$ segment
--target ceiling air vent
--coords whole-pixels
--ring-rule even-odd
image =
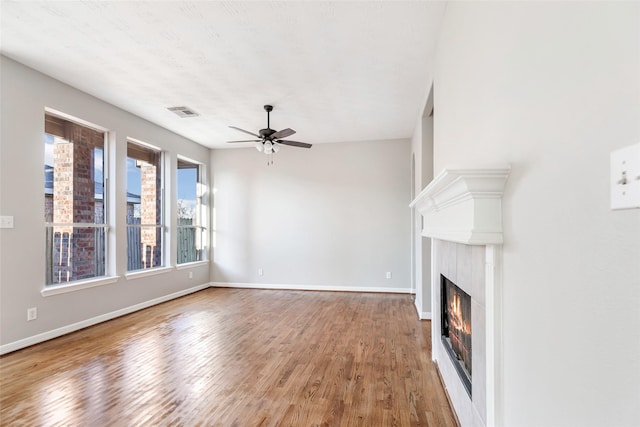
[[[199,116],[199,114],[193,110],[187,107],[183,106],[178,106],[180,107],[169,107],[168,110],[173,112],[182,118],[195,117]]]

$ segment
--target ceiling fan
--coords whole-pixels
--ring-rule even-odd
[[[285,145],[304,148],[311,148],[313,144],[283,139],[296,133],[295,130],[288,128],[278,131],[276,131],[270,128],[270,113],[273,109],[273,106],[269,105],[265,105],[264,108],[267,113],[267,127],[264,129],[260,129],[258,134],[233,126],[229,126],[229,127],[253,136],[257,139],[247,140],[226,141],[229,143],[239,143],[254,142],[258,151],[271,155],[278,152],[280,149],[280,145]],[[269,164],[273,163],[271,158]]]

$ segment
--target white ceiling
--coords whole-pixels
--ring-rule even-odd
[[[251,138],[227,127],[231,125],[254,131],[267,126],[263,104],[272,104],[271,127],[278,130],[289,126],[299,133],[287,138],[312,143],[409,138],[424,105],[436,38],[446,3],[426,1],[309,2],[161,1],[131,2],[109,1],[57,2],[48,1],[28,2],[2,0],[0,45],[2,54],[208,147],[228,147],[226,140]],[[195,118],[180,118],[166,109],[173,106],[187,106],[201,114]]]

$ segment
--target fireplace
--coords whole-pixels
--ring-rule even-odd
[[[441,339],[468,394],[471,398],[472,358],[471,317],[471,296],[462,290],[451,281],[443,275],[440,275],[441,281]]]
[[[504,240],[502,225],[502,198],[510,167],[498,169],[444,169],[420,193],[410,204],[423,217],[422,235],[431,239],[431,278],[432,340],[433,358],[437,365],[451,402],[461,425],[489,427],[504,424],[504,380],[502,373],[503,344],[502,339],[502,247]],[[465,351],[457,355],[451,343],[454,323],[449,314],[449,303],[441,302],[447,296],[445,279],[457,285],[459,289],[468,293],[470,297],[459,296],[460,309],[466,306],[467,313],[460,316],[470,330],[466,335],[468,344],[470,334],[473,345],[473,357],[471,361],[471,345],[466,346],[469,361],[465,364]],[[471,383],[471,366],[473,371],[473,383]]]

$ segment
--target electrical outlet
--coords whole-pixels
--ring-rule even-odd
[[[189,279],[193,279],[193,272],[191,271],[189,271],[188,276]]]
[[[261,268],[258,269],[258,274],[259,276],[263,276],[263,269]]]
[[[28,308],[27,313],[27,321],[32,321],[37,319],[37,307],[31,307],[33,308]]]
[[[391,279],[392,277],[392,272],[386,272],[386,279]]]

